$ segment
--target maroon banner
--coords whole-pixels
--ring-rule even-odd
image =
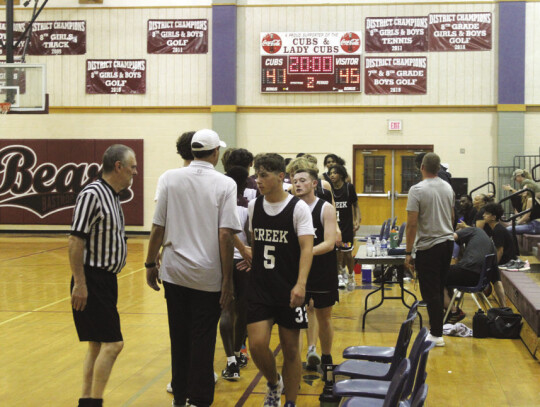
[[[147,43],[147,52],[150,54],[206,54],[208,51],[208,20],[204,19],[193,19],[191,20],[148,20]]]
[[[81,55],[86,54],[86,21],[47,21],[43,22],[34,22],[32,29],[32,34],[30,44],[28,50],[28,55]]]
[[[483,51],[492,49],[492,13],[487,12],[485,13],[451,13],[429,14],[429,51]]]
[[[127,60],[105,59],[103,60],[87,60],[86,81],[86,94],[146,94],[146,60]]]
[[[0,140],[0,224],[31,224],[70,225],[77,196],[84,186],[93,181],[101,170],[102,157],[104,152],[110,145],[118,143],[124,144],[132,148],[136,154],[138,175],[134,177],[132,186],[120,194],[126,225],[143,225],[144,158],[143,149],[143,139],[115,139],[85,140],[73,139],[65,140],[22,139],[20,140]]]
[[[428,17],[382,17],[380,18],[366,18],[365,23],[365,50],[370,53],[395,52],[425,52],[428,48],[427,43]]]
[[[27,23],[21,22],[14,22],[14,40],[13,45],[15,45],[20,37],[24,33]],[[6,42],[6,22],[0,22],[0,38],[5,45]],[[14,56],[18,56],[22,55],[25,43],[23,40],[15,50],[14,48]],[[4,47],[0,47],[0,55],[5,55],[5,51]]]
[[[395,57],[391,58],[365,57],[365,93],[375,95],[414,95],[427,93],[427,57]]]

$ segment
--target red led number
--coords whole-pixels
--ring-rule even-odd
[[[266,83],[269,84],[276,84],[276,69],[267,69],[266,72]]]
[[[360,82],[360,78],[359,69],[357,68],[341,68],[338,70],[339,76],[339,83],[355,84],[359,84]]]
[[[333,73],[333,56],[289,56],[289,73]]]
[[[310,89],[314,88],[314,86],[315,78],[313,77],[307,77],[307,88],[311,88]]]

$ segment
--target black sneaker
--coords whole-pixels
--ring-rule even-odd
[[[248,362],[248,358],[247,355],[242,352],[240,352],[240,356],[237,356],[236,359],[237,363],[239,368],[243,368],[247,366]]]
[[[466,317],[466,315],[459,307],[456,312],[450,312],[449,317],[448,315],[447,323],[454,324],[462,320]]]
[[[518,260],[510,260],[510,261],[502,265],[500,265],[497,267],[501,270],[508,270],[508,269],[513,267]]]
[[[234,381],[235,381],[240,378],[239,368],[237,363],[230,363],[232,364],[228,364],[226,368],[222,371],[222,377],[227,380]]]

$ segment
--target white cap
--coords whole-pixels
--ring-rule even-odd
[[[219,135],[215,131],[208,129],[202,129],[194,133],[191,143],[191,147],[192,151],[206,151],[214,149],[218,147],[226,147],[226,143],[220,140]],[[194,147],[194,143],[198,143],[202,145],[202,147]]]

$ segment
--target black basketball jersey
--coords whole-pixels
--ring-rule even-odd
[[[316,186],[315,195],[316,196],[330,203],[332,203],[332,195],[331,191],[328,190],[323,188],[321,179],[318,179],[317,188]]]
[[[338,223],[342,233],[348,231],[352,232],[353,228],[353,217],[352,206],[358,199],[352,184],[345,182],[340,189],[333,189],[334,195],[334,199],[336,207]]]
[[[334,249],[329,252],[318,256],[314,256],[306,287],[306,290],[312,292],[329,292],[338,289],[338,280],[336,254]],[[324,225],[321,221],[321,216],[325,201],[319,198],[312,212],[313,225],[315,230],[314,245],[315,246],[323,242],[325,230]]]
[[[288,306],[290,302],[290,292],[296,284],[298,278],[300,255],[300,247],[294,225],[293,217],[295,206],[299,202],[299,198],[293,197],[283,210],[278,215],[270,216],[264,211],[263,204],[264,196],[257,197],[255,203],[252,222],[253,240],[252,245],[253,249],[252,266],[250,274],[250,280],[249,301],[270,305]]]

